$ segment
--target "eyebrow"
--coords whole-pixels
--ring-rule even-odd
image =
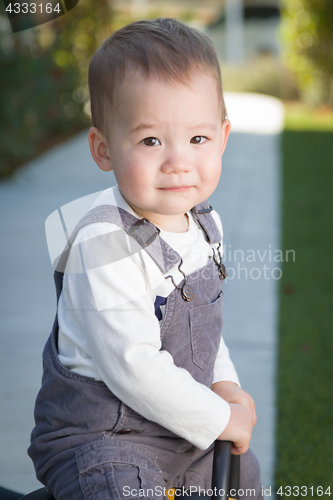
[[[142,123],[132,129],[131,128],[130,134],[141,131],[141,130],[146,129],[150,129],[154,127],[155,126],[154,124],[150,124]]]
[[[201,124],[200,124],[190,127],[190,130],[198,129],[203,128],[207,128],[212,130],[215,131],[217,130],[217,127],[213,124],[207,123],[203,123]]]
[[[154,127],[155,125],[156,124],[142,123],[132,129],[131,128],[130,134],[132,134],[136,132],[138,132],[144,129],[150,129]],[[189,128],[189,130],[201,129],[202,128],[207,128],[216,132],[217,128],[214,124],[207,123],[203,123],[203,124],[196,125]]]

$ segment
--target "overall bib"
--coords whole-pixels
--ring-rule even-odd
[[[189,442],[156,423],[146,419],[119,400],[104,383],[75,373],[62,366],[58,358],[58,321],[56,316],[52,331],[43,351],[43,373],[42,386],[36,399],[35,412],[36,425],[32,432],[31,443],[28,452],[34,463],[37,477],[58,500],[120,500],[143,497],[157,499],[166,498],[164,488],[175,487],[200,487],[206,490],[211,486],[212,455],[213,443],[207,450],[200,450]],[[214,365],[220,342],[223,319],[222,263],[213,257],[202,269],[185,277],[167,298],[165,312],[161,325],[161,350],[166,350],[172,355],[175,365],[187,370],[196,381],[210,388],[213,381]],[[73,231],[67,251],[60,258],[55,273],[55,279],[58,301],[62,289],[63,275],[71,246],[80,229],[93,222],[107,222],[117,224],[129,235],[134,251],[145,249],[164,275],[182,258],[159,236],[159,230],[145,218],[140,220],[120,208],[109,205],[93,208],[79,223]],[[202,228],[210,245],[220,243],[221,237],[206,201],[191,210],[193,217]],[[259,470],[254,454],[249,452],[242,457],[242,468],[252,468],[255,476],[246,487],[260,487]]]

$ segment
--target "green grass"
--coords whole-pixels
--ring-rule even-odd
[[[284,263],[283,274],[280,284],[280,306],[277,409],[277,453],[276,486],[324,486],[324,491],[329,485],[333,494],[333,265],[333,126],[330,132],[284,130],[282,141],[283,167],[283,222],[282,243],[284,249],[294,249],[296,253],[295,262]],[[314,496],[309,492],[305,498],[319,498],[314,491]],[[328,494],[321,497],[328,499]]]
[[[301,102],[285,102],[285,108],[286,112],[285,117],[285,127],[287,130],[304,131],[333,131],[333,108],[329,106],[324,106],[317,108],[313,108]]]

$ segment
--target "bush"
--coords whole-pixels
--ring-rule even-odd
[[[291,71],[284,66],[276,57],[270,56],[258,56],[258,57],[240,66],[221,63],[223,86],[225,91],[246,92],[256,92],[271,95],[286,100],[294,100],[299,98],[299,92],[296,80]]]
[[[50,140],[71,135],[86,126],[90,121],[88,111],[87,71],[90,57],[100,44],[104,34],[111,31],[110,21],[111,15],[105,1],[100,1],[97,6],[93,0],[81,0],[78,6],[65,15],[44,25],[12,35],[5,15],[1,18],[0,31],[0,61],[2,77],[0,83],[0,105],[2,112],[0,127],[0,176],[10,174],[16,167],[39,153]]]
[[[282,16],[281,31],[281,38],[284,48],[284,58],[287,64],[297,77],[303,100],[315,105],[329,104],[333,105],[333,2],[329,0],[283,0],[281,12]]]

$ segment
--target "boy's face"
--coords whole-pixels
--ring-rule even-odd
[[[103,165],[98,165],[104,170],[113,170],[122,195],[137,214],[150,220],[163,229],[179,232],[186,230],[184,213],[211,195],[217,186],[221,172],[221,158],[229,134],[230,124],[228,120],[221,121],[221,110],[214,78],[208,75],[200,74],[194,76],[189,85],[170,84],[153,79],[135,79],[126,83],[120,90],[116,113],[113,118],[108,139],[104,143],[106,148]],[[89,137],[91,147],[93,141]]]

